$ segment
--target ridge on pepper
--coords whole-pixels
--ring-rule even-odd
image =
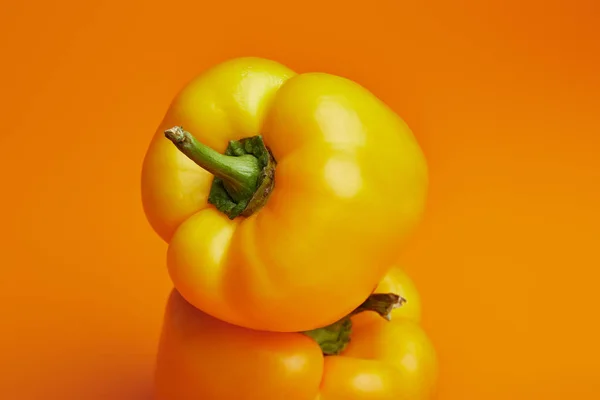
[[[253,329],[280,332],[308,331],[334,323],[350,313],[366,299],[397,258],[399,249],[419,220],[424,209],[428,178],[425,158],[410,129],[396,113],[365,88],[349,79],[325,73],[298,73],[275,61],[252,57],[229,60],[210,68],[191,81],[177,94],[151,141],[143,163],[142,178],[142,198],[146,216],[153,229],[168,243],[167,262],[169,274],[177,291],[191,304],[209,315],[232,324]]]

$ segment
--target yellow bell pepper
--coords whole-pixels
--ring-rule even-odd
[[[337,334],[330,326],[329,335],[324,330],[318,335],[303,335],[299,333],[280,333],[257,331],[237,327],[212,318],[189,304],[174,289],[167,303],[155,370],[155,400],[215,399],[225,400],[428,400],[435,396],[439,372],[438,358],[433,344],[419,323],[421,309],[417,290],[408,276],[395,266],[374,291],[386,298],[389,290],[406,294],[408,302],[389,311],[384,304],[372,304],[371,308],[344,320]],[[382,316],[390,318],[388,323]]]
[[[297,73],[275,61],[249,57],[226,61],[206,71],[187,84],[175,97],[151,142],[143,163],[142,194],[146,216],[154,230],[168,243],[168,271],[176,289],[190,303],[211,316],[239,326],[262,330],[285,332],[305,331],[328,325],[346,316],[367,298],[397,258],[400,247],[418,221],[424,208],[427,188],[427,170],[425,158],[410,129],[397,114],[365,88],[345,78],[324,73]]]

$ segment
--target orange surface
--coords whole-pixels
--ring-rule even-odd
[[[146,224],[140,204],[139,173],[145,148],[175,92],[200,70],[228,57],[254,55],[273,58],[299,71],[320,70],[354,78],[390,104],[413,127],[430,161],[431,189],[427,217],[402,257],[423,298],[423,323],[439,350],[442,372],[438,400],[596,399],[600,397],[600,326],[596,309],[600,259],[600,13],[596,2],[446,1],[410,2],[395,0],[353,4],[346,1],[307,0],[293,5],[268,0],[207,2],[174,0],[164,2],[93,0],[84,2],[4,2],[0,8],[1,89],[0,171],[2,220],[0,259],[0,398],[13,400],[46,399],[150,399],[153,360],[169,284],[165,268],[165,246]]]

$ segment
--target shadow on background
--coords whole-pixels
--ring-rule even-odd
[[[128,376],[114,377],[105,381],[100,378],[89,385],[90,390],[87,394],[82,392],[80,398],[87,398],[91,395],[99,399],[118,399],[141,400],[154,400],[151,376],[148,374],[138,374],[132,373]]]
[[[36,374],[35,379],[23,375],[13,376],[11,380],[0,379],[0,393],[10,393],[10,397],[1,398],[22,399],[58,398],[66,400],[107,400],[153,400],[153,379],[154,357],[152,357],[152,362],[134,363],[128,363],[124,366],[125,356],[115,357],[106,357],[110,359],[79,363],[79,368],[74,368],[69,359],[69,354],[65,354],[65,358],[61,360],[56,360],[53,367],[41,360],[47,367],[44,374]],[[67,372],[77,370],[76,374]],[[21,364],[21,370],[27,367]],[[30,370],[36,366],[31,365]]]
[[[89,376],[88,379],[75,383],[73,387],[73,391],[65,393],[63,398],[68,399],[85,399],[140,400],[153,400],[152,370],[147,366],[133,367],[126,369],[120,367],[111,369],[106,369],[104,373],[100,373],[95,376]],[[110,365],[103,365],[101,369],[110,368]]]

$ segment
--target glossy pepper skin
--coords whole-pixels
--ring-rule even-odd
[[[350,344],[341,355],[324,357],[318,345],[308,337],[298,333],[280,333],[251,330],[231,325],[213,318],[191,306],[174,289],[168,301],[155,372],[155,388],[156,400],[218,399],[227,400],[429,400],[435,392],[438,373],[436,354],[428,338],[419,325],[420,311],[418,296],[411,281],[401,270],[394,268],[376,291],[382,293],[394,288],[408,299],[406,306],[392,311],[390,323],[373,313],[358,314],[353,320],[354,326]]]
[[[427,172],[425,159],[411,131],[399,116],[362,86],[347,79],[323,73],[297,73],[276,62],[259,58],[238,58],[216,65],[188,83],[174,99],[150,144],[143,164],[142,179],[142,197],[146,216],[154,230],[169,244],[167,257],[168,271],[176,289],[190,303],[211,316],[236,325],[253,329],[283,332],[305,331],[333,323],[349,313],[368,296],[397,257],[399,248],[420,218],[426,198]],[[208,201],[214,177],[185,155],[165,137],[165,130],[180,126],[199,142],[223,154],[230,142],[260,135],[275,161],[274,185],[263,206],[250,215],[231,219]]]

